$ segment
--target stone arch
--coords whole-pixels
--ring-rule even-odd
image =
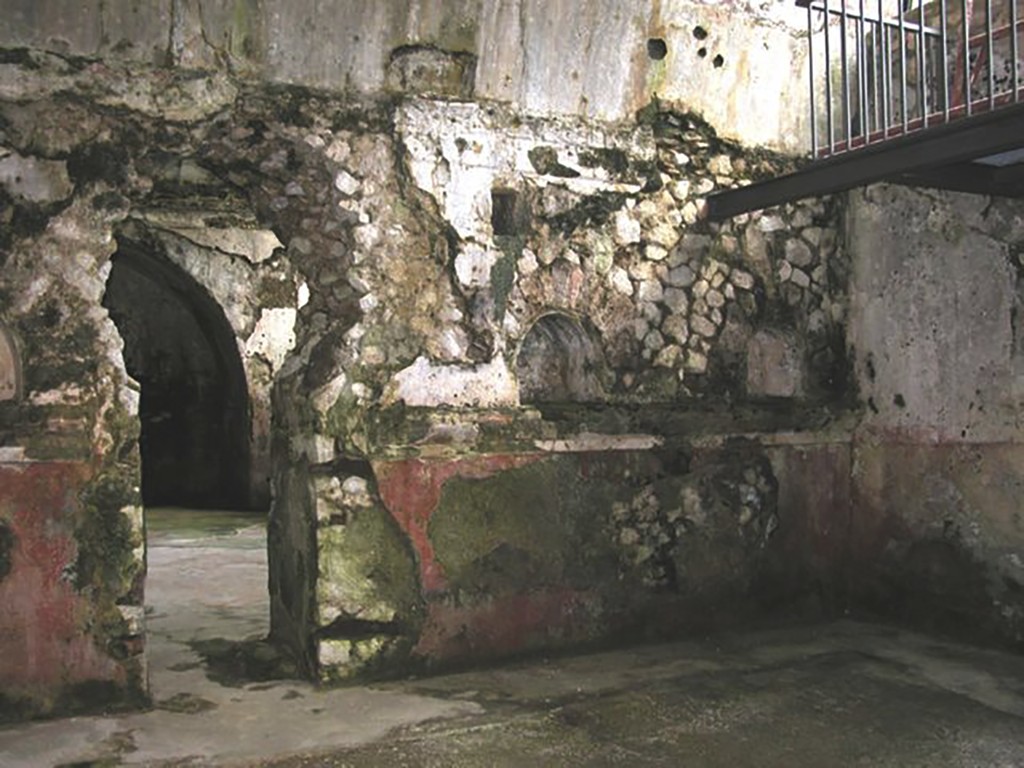
[[[17,400],[21,398],[22,388],[22,375],[20,355],[14,336],[4,325],[0,322],[0,401],[9,400]]]
[[[603,356],[582,322],[565,313],[553,312],[539,316],[521,342],[516,359],[516,371],[522,403],[557,402],[589,402],[603,399],[605,367]]]
[[[123,339],[125,365],[130,375],[140,384],[140,450],[142,461],[142,495],[145,506],[179,506],[209,508],[242,509],[250,507],[250,408],[248,388],[237,340],[222,308],[202,285],[167,258],[155,240],[134,238],[119,234],[103,301]]]

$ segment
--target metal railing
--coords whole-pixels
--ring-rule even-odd
[[[809,43],[810,95],[812,156],[828,156],[1024,100],[1024,63],[1021,58],[1024,41],[1024,0],[796,0],[806,8]]]

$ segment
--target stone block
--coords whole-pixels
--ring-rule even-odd
[[[761,331],[751,338],[747,346],[747,393],[752,396],[785,397],[797,397],[803,394],[805,387],[805,367],[802,350],[795,338],[788,334],[772,331]]]

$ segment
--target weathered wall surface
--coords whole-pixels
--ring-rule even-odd
[[[529,441],[529,424],[516,431],[521,443],[475,451],[452,445],[427,453],[422,445],[389,446],[425,452],[413,458],[373,460],[373,476],[322,477],[317,483],[319,561],[316,645],[321,679],[335,680],[370,671],[462,663],[540,649],[668,637],[750,622],[820,616],[838,609],[844,594],[841,553],[848,519],[849,451],[844,443],[823,447],[820,437],[775,444],[773,440],[711,439],[701,443],[641,434],[591,434]],[[433,427],[473,429],[481,416],[472,412],[444,419],[423,415]]]
[[[0,402],[0,527],[4,541],[0,583],[1,717],[143,700],[145,681],[141,626],[143,557],[142,520],[137,491],[137,425],[133,418],[136,394],[127,387],[117,335],[99,304],[103,289],[104,263],[111,250],[108,227],[118,208],[92,204],[103,190],[94,188],[74,201],[66,175],[51,173],[66,183],[52,185],[25,167],[4,185],[5,215],[37,213],[46,224],[16,250],[4,249],[0,287],[3,325],[15,340],[21,368],[21,392]],[[11,187],[22,183],[36,192],[11,201]],[[12,225],[4,228],[10,245]]]
[[[832,203],[824,200],[712,226],[700,218],[705,194],[788,166],[786,158],[729,143],[693,114],[651,107],[632,125],[524,115],[510,108],[421,99],[369,104],[297,88],[242,87],[224,78],[33,54],[6,65],[4,117],[8,229],[5,322],[29,349],[34,342],[20,326],[38,315],[31,254],[45,253],[62,279],[57,296],[81,289],[48,237],[87,234],[91,295],[78,316],[103,332],[101,346],[84,346],[79,354],[111,361],[124,383],[119,341],[100,303],[109,256],[145,245],[163,265],[181,270],[220,308],[242,358],[250,394],[273,388],[275,500],[270,523],[273,631],[313,673],[331,679],[417,660],[430,665],[459,658],[459,621],[474,626],[470,657],[499,655],[549,644],[599,641],[654,614],[662,592],[691,603],[761,572],[760,548],[736,545],[733,574],[713,568],[710,552],[697,553],[691,582],[678,579],[687,566],[679,519],[665,521],[683,487],[705,476],[682,459],[646,471],[646,485],[668,484],[655,513],[631,496],[589,521],[582,499],[612,497],[585,467],[588,455],[614,469],[667,438],[682,457],[696,450],[689,436],[819,429],[845,392],[845,259],[837,241]],[[483,463],[496,488],[518,487],[515,472],[555,473],[551,511],[564,527],[522,569],[520,523],[473,555],[484,564],[454,568],[469,580],[435,581],[423,547],[437,538],[441,566],[455,556],[446,508],[412,528],[391,491],[410,461]],[[707,524],[730,530],[737,515],[752,525],[738,482],[793,501],[762,534],[791,554],[816,530],[801,519],[818,506],[783,449],[761,455],[751,481],[723,458],[695,493],[722,513]],[[651,576],[639,617],[622,619],[617,580],[595,581],[584,603],[607,589],[608,601],[577,626],[569,594],[592,576],[592,566],[573,560],[580,537],[594,539],[595,558],[637,559],[634,582]],[[5,444],[24,448],[39,430],[19,404],[6,423]],[[30,366],[23,373],[27,401],[93,370],[67,370],[44,382]],[[492,560],[491,547],[513,559],[463,605],[462,595]],[[505,600],[536,619],[508,635],[493,621]],[[783,603],[801,590],[795,570],[777,566],[771,600]],[[654,513],[649,542],[607,526]],[[450,422],[417,415],[461,408],[468,415]],[[512,498],[507,516],[527,516],[533,507]],[[602,436],[645,435],[624,448]],[[565,620],[563,641],[539,627]],[[606,402],[622,408],[602,414],[583,403]],[[466,508],[453,501],[452,514],[471,528]],[[523,392],[545,412],[523,409]],[[673,422],[671,405],[689,404]],[[639,553],[657,549],[656,566]]]
[[[854,579],[855,601],[878,612],[943,630],[1024,647],[1024,521],[1020,507],[1024,462],[1021,440],[1021,250],[1024,245],[1024,208],[1016,201],[877,186],[851,195],[847,225],[852,264],[850,339],[855,351],[857,377],[866,411],[855,441],[851,557],[870,565]]]
[[[266,319],[282,306],[293,322],[297,287],[286,266],[267,262],[277,239],[224,208],[223,186],[211,201],[202,199],[210,179],[194,168],[182,172],[181,156],[189,154],[187,129],[148,117],[161,111],[146,94],[142,111],[128,92],[129,79],[57,64],[43,56],[36,67],[5,66],[28,76],[9,79],[0,111],[0,203],[4,225],[0,242],[0,318],[5,338],[5,380],[13,380],[0,403],[0,523],[3,529],[3,608],[0,620],[4,717],[143,701],[145,695],[143,603],[144,545],[139,490],[139,386],[128,377],[125,361],[144,344],[127,325],[122,338],[104,305],[112,259],[129,242],[147,242],[166,269],[178,269],[214,297],[238,335],[229,338],[253,392],[264,397],[256,397],[254,454],[262,453],[262,503],[266,503],[269,449],[258,445],[269,441],[269,380],[291,343],[289,323],[283,331]],[[225,106],[216,87],[174,102],[178,119],[198,121]],[[64,98],[90,82],[110,98],[108,105]],[[164,87],[142,79],[133,82],[151,95]]]
[[[11,46],[0,60],[0,201],[4,218],[0,316],[22,364],[7,372],[0,433],[3,456],[42,473],[54,461],[81,461],[85,486],[64,483],[69,506],[55,511],[59,572],[96,545],[108,547],[92,581],[55,586],[80,615],[112,605],[131,619],[141,605],[139,536],[117,521],[138,521],[138,383],[151,366],[133,355],[153,325],[107,275],[140,251],[228,330],[209,349],[237,355],[251,405],[251,475],[273,474],[269,525],[272,632],[310,674],[326,680],[609,640],[629,633],[668,634],[755,616],[828,612],[844,598],[837,535],[849,520],[847,425],[847,258],[836,225],[836,200],[816,200],[710,225],[701,214],[708,193],[789,170],[790,158],[732,140],[791,146],[790,105],[742,94],[783,85],[795,39],[783,15],[742,20],[706,4],[546,4],[523,3],[337,3],[335,25],[313,4],[167,2],[145,17],[134,3],[106,3],[98,16],[61,2],[13,9],[0,41]],[[141,624],[68,624],[64,632],[96,652],[76,670],[125,702],[141,695]],[[12,586],[36,578],[25,549],[39,530],[13,497],[0,511]],[[0,652],[22,653],[22,633],[47,627],[45,616],[9,614]],[[24,715],[59,710],[63,683],[40,678],[35,699],[11,704]],[[117,471],[98,496],[87,483]],[[768,67],[760,52],[773,51],[787,66]],[[723,108],[723,92],[749,109]]]
[[[837,554],[848,519],[848,458],[841,423],[830,437],[818,430],[841,414],[847,383],[844,341],[846,265],[828,200],[711,225],[699,218],[703,194],[785,166],[786,160],[724,142],[693,116],[651,109],[638,127],[536,117],[470,104],[416,100],[397,106],[393,142],[365,125],[319,132],[303,141],[316,152],[327,149],[351,248],[343,291],[356,291],[328,320],[324,307],[342,299],[315,279],[293,362],[283,371],[279,402],[292,437],[281,481],[314,488],[312,508],[294,511],[291,558],[317,592],[311,607],[301,589],[280,601],[308,667],[329,680],[408,663],[432,665],[550,646],[598,642],[639,630],[668,633],[796,604],[831,610],[842,596]],[[327,249],[313,244],[301,268],[313,274],[328,268]],[[297,246],[332,229],[311,216]],[[781,429],[805,435],[776,446],[765,434]],[[653,621],[668,604],[680,607],[679,623]],[[753,435],[746,450],[731,445],[729,435]]]
[[[802,12],[787,3],[732,3],[727,7],[699,0],[553,2],[549,0],[420,0],[404,2],[245,0],[168,0],[145,4],[132,0],[105,3],[25,2],[11,2],[0,25],[0,47],[29,46],[85,56],[116,57],[153,64],[173,63],[186,68],[226,68],[249,77],[364,94],[398,89],[506,102],[518,110],[534,114],[573,114],[601,120],[626,120],[655,97],[701,115],[731,139],[793,150],[808,146]]]
[[[32,713],[84,710],[104,705],[142,704],[145,700],[140,559],[132,555],[143,546],[141,508],[118,505],[130,500],[131,487],[118,487],[112,475],[97,475],[86,462],[58,461],[24,463],[4,461],[0,466],[0,641],[3,652],[0,662],[0,720]]]

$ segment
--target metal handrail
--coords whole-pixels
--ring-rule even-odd
[[[1022,101],[1020,36],[1024,35],[1024,0],[877,0],[869,5],[865,0],[797,0],[807,11],[812,154],[816,157],[828,156],[949,121]],[[1005,76],[996,67],[1008,69]]]

